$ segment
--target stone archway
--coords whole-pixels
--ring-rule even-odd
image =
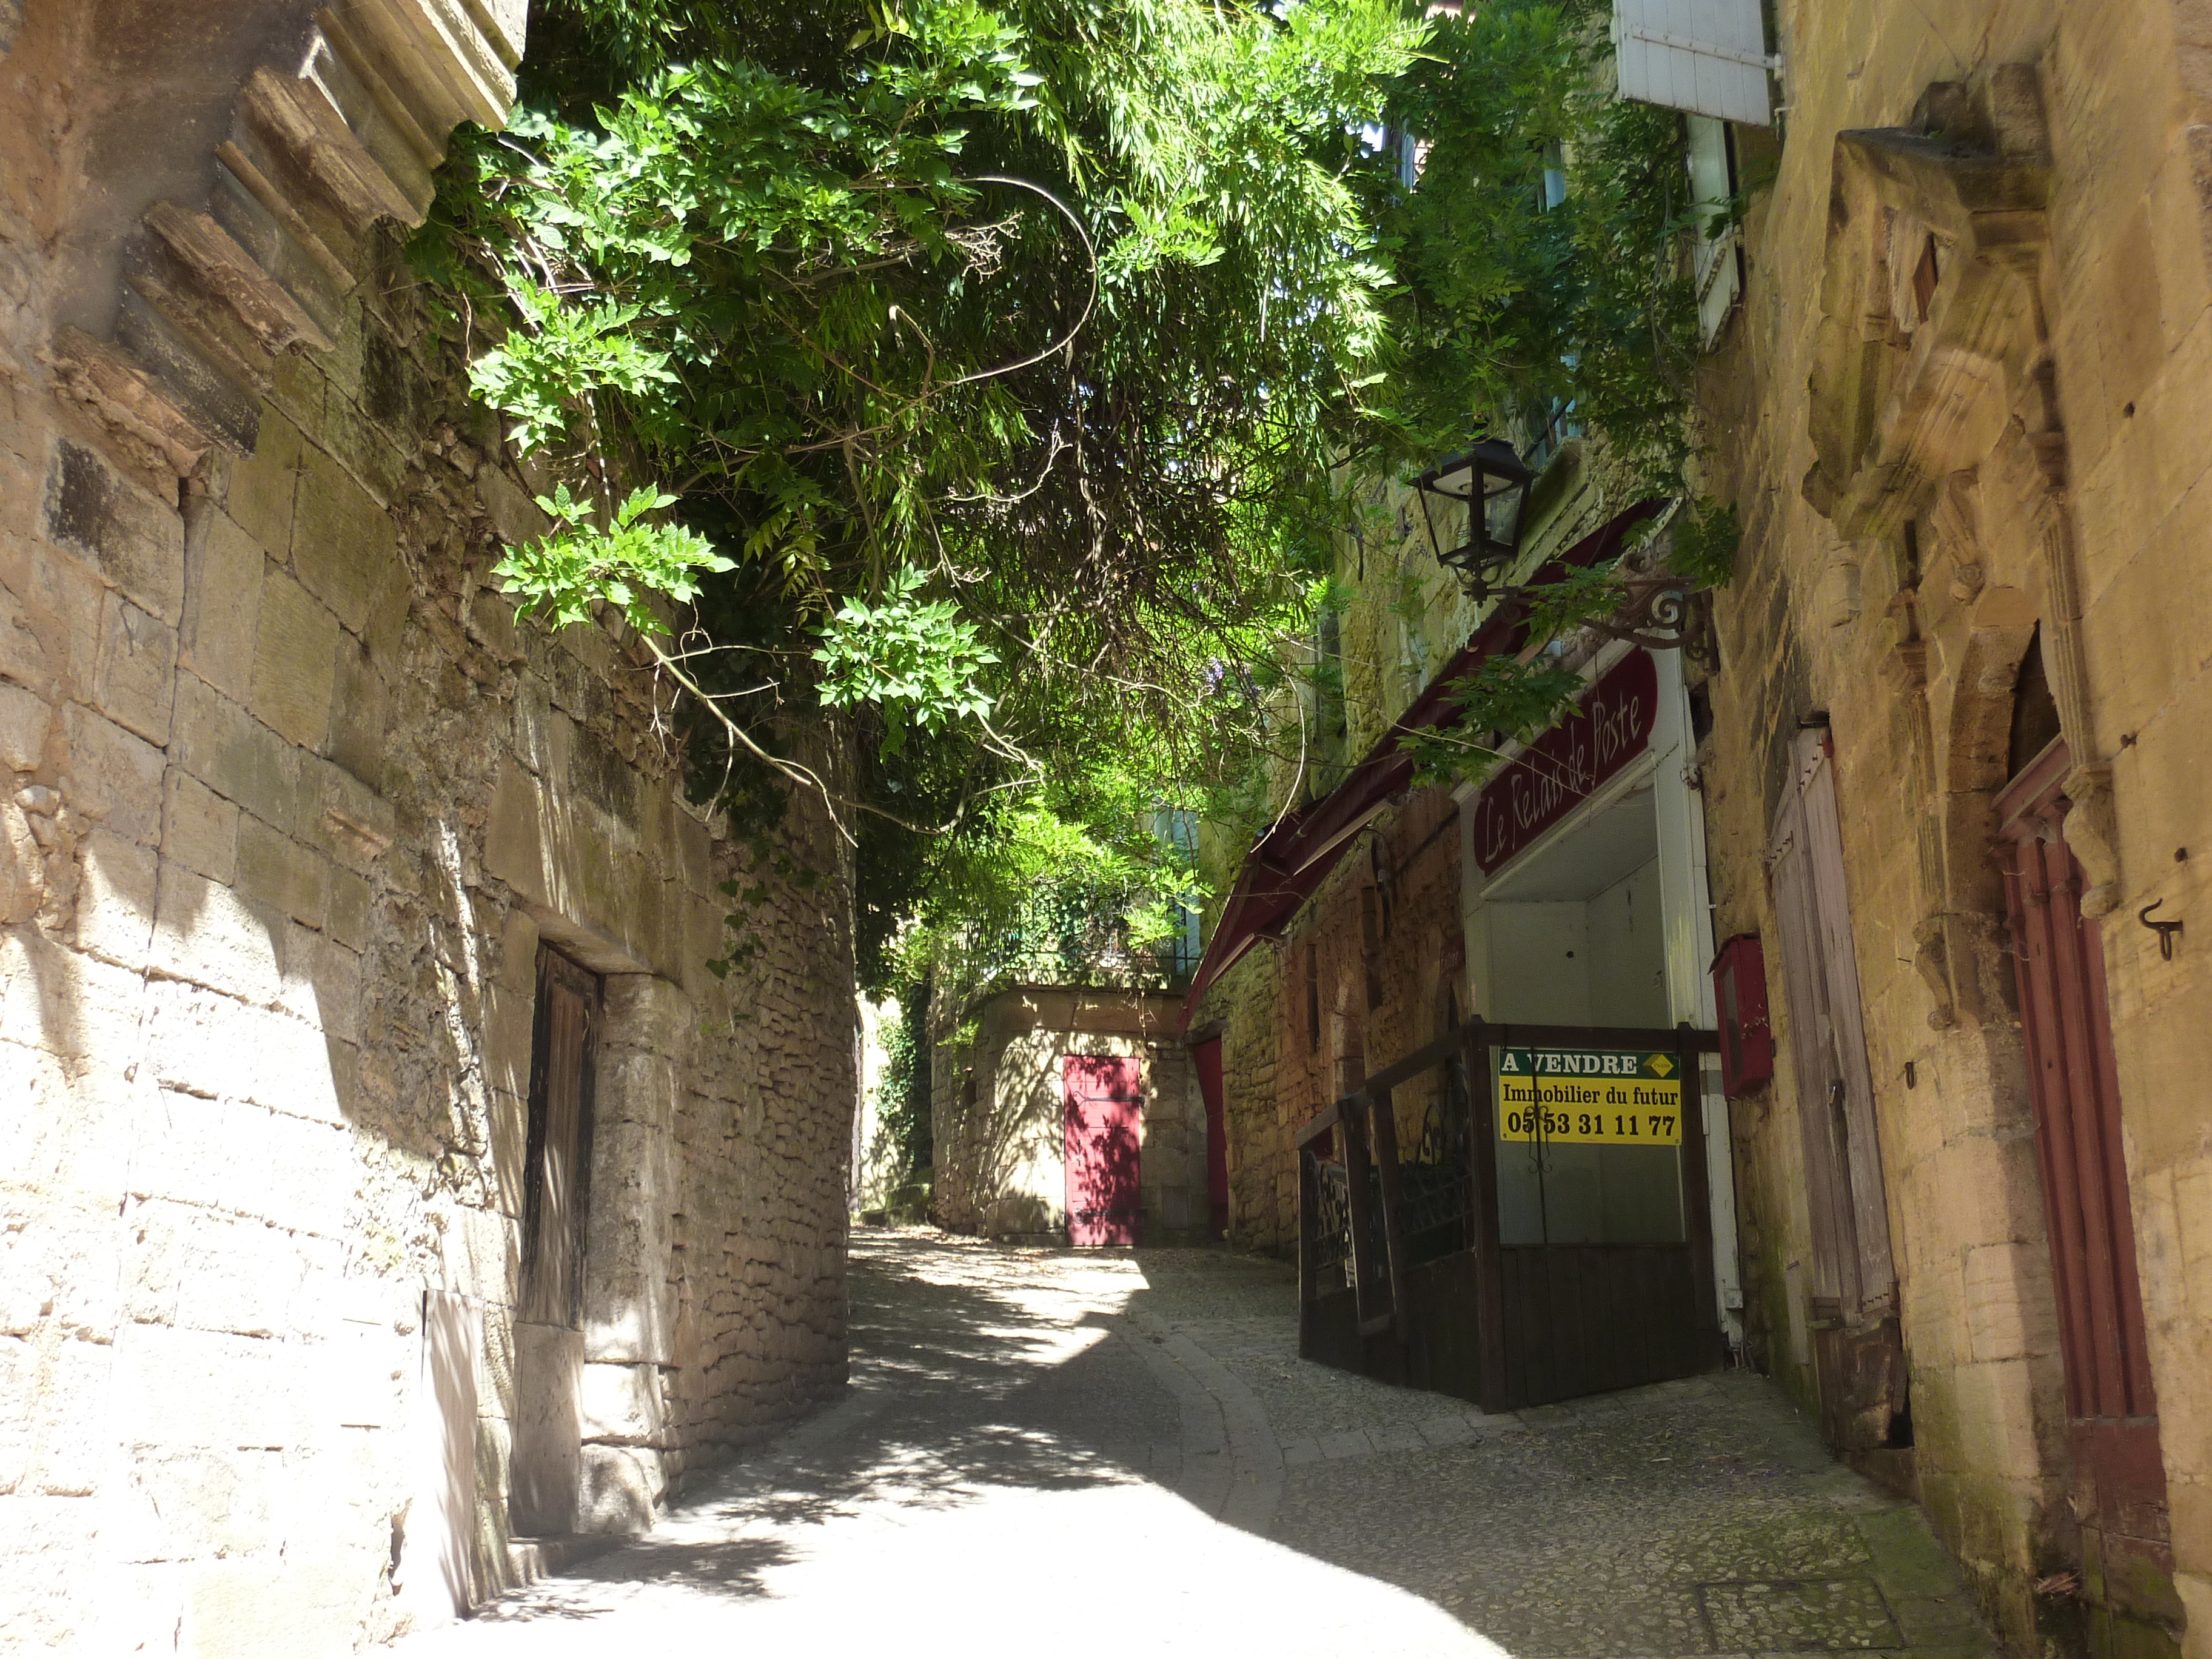
[[[2010,64],[1926,89],[1907,125],[1838,134],[1835,146],[1809,426],[1815,459],[1801,488],[1860,565],[1866,608],[1887,617],[1881,667],[1918,847],[1894,853],[1869,922],[1893,927],[1927,994],[1929,1034],[1918,1040],[1892,1018],[1886,1033],[1896,1066],[1881,1115],[1916,1150],[1899,1217],[1916,1422],[1916,1471],[1948,1541],[2009,1558],[1988,1591],[2001,1623],[2024,1633],[2035,1626],[2034,1571],[2074,1564],[2063,1493],[2061,1370],[2048,1334],[2053,1302],[2025,1057],[2017,1019],[2001,870],[1993,862],[2015,678],[2039,620],[2075,751],[2091,820],[2109,821],[2084,690],[2065,435],[2055,384],[2048,215],[2051,169],[2037,67]],[[1996,1476],[2040,1489],[2033,1507],[1993,1523],[1953,1496]],[[2003,1340],[1942,1279],[1942,1260],[1972,1262],[1978,1301],[2000,1301],[2022,1316]],[[1968,1413],[2010,1425],[2014,1450],[1998,1452],[1960,1430]],[[2002,1401],[1972,1393],[1979,1362],[2004,1366],[2012,1390]],[[1962,1182],[1984,1194],[1971,1217],[1925,1197]]]

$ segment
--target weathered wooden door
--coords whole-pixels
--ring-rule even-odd
[[[578,1322],[591,1133],[591,1060],[599,995],[599,978],[550,948],[541,948],[526,1172],[520,1318],[528,1322],[573,1328]]]
[[[2170,1616],[2172,1560],[2166,1491],[2122,1139],[2117,1071],[2099,929],[2081,916],[2081,869],[2065,840],[2067,750],[2060,740],[2023,769],[1999,796],[2000,843],[2051,1250],[2074,1468],[2073,1508],[2093,1546],[2084,1554],[2102,1581],[2100,1604],[2157,1619]]]
[[[1847,902],[1835,768],[1825,727],[1801,732],[1796,742],[1791,780],[1778,808],[1770,862],[1783,957],[1791,1052],[1810,1204],[1814,1259],[1808,1308],[1824,1419],[1832,1443],[1849,1453],[1900,1449],[1906,1443],[1908,1379],[1897,1315],[1897,1289],[1856,956]]]
[[[1070,1243],[1079,1247],[1137,1244],[1140,1194],[1139,1117],[1141,1088],[1139,1062],[1133,1059],[1070,1055],[1064,1059],[1066,1204]]]
[[[514,1527],[526,1534],[556,1535],[574,1530],[580,1477],[583,1267],[592,1136],[593,1054],[601,990],[599,977],[548,947],[540,947],[525,1169],[521,1272],[514,1337],[516,1395],[509,1504]]]

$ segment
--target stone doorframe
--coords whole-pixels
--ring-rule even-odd
[[[514,1531],[542,1534],[642,1533],[654,1522],[669,1496],[666,1374],[677,1366],[685,1291],[671,1268],[681,1204],[677,1188],[682,1161],[676,1139],[679,1063],[696,1021],[696,1006],[679,985],[647,968],[600,930],[581,925],[541,904],[524,902],[534,957],[541,943],[599,977],[601,989],[590,1061],[592,1108],[574,1328],[514,1322],[507,1349],[517,1456],[508,1475],[519,1498],[526,1438],[541,1480],[572,1496],[564,1518],[557,1504],[513,1515]],[[519,1040],[532,1029],[518,1022],[507,1041]]]

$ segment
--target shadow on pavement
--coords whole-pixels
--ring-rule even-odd
[[[975,1640],[1052,1630],[1055,1652],[1332,1654],[1382,1647],[1406,1659],[1605,1659],[1883,1649],[1962,1659],[1994,1653],[1920,1516],[1828,1462],[1809,1429],[1769,1383],[1747,1376],[1698,1379],[1504,1418],[1297,1360],[1295,1287],[1280,1265],[1209,1252],[1009,1250],[939,1236],[870,1233],[854,1238],[851,1283],[854,1385],[843,1400],[701,1484],[656,1532],[484,1612],[472,1629],[556,1621],[577,1633],[681,1632],[832,1651],[969,1652]],[[1244,1533],[1176,1494],[1224,1489],[1230,1395],[1275,1481]],[[935,1626],[918,1611],[939,1605],[971,1609],[969,1623]],[[543,1635],[516,1645],[536,1656],[558,1649]]]

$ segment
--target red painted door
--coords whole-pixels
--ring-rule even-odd
[[[1208,1209],[1208,1237],[1225,1237],[1229,1223],[1229,1194],[1221,1042],[1218,1038],[1200,1045],[1193,1051],[1204,1105],[1206,1139],[1206,1162]]]
[[[1070,1055],[1064,1059],[1066,1204],[1070,1244],[1079,1247],[1136,1244],[1140,1199],[1139,1115],[1142,1084],[1137,1060]]]
[[[2073,1509],[2085,1534],[2094,1533],[2105,1594],[2122,1611],[2165,1619],[2177,1613],[2162,1586],[2172,1572],[2168,1506],[2121,1133],[2117,1072],[2100,931],[2081,916],[2081,868],[2064,839],[2068,751],[2057,741],[2008,784],[1998,799],[2008,907],[2051,1245],[2067,1407],[2075,1455]]]

